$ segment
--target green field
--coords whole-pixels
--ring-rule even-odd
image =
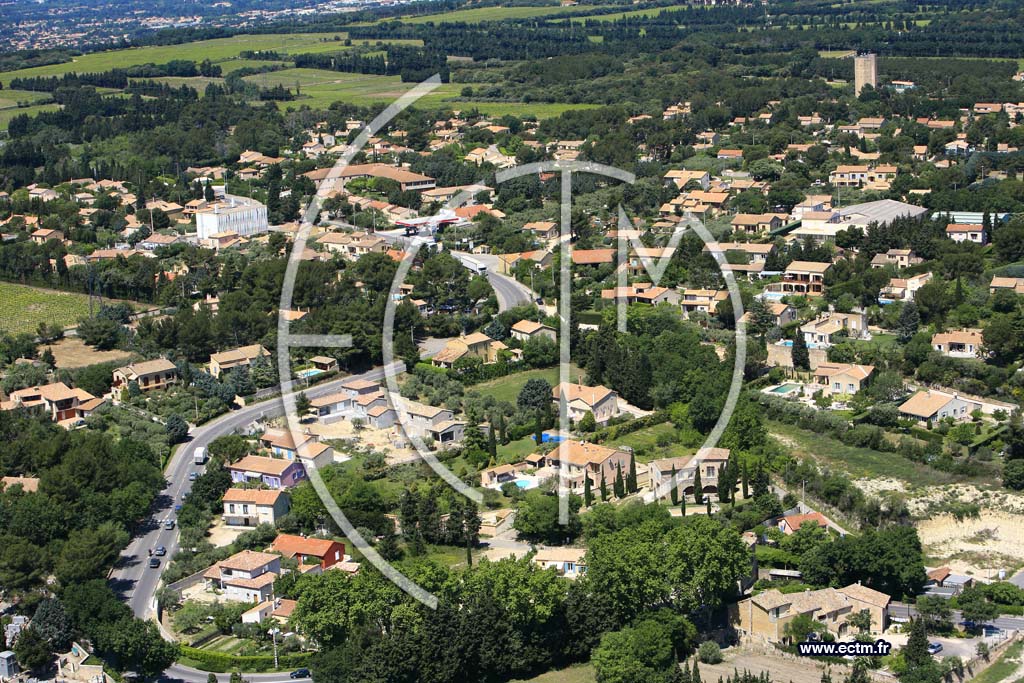
[[[667,11],[690,9],[691,5],[673,5],[669,6],[639,10],[634,10],[584,17],[573,17],[569,20],[575,23],[583,23],[588,21],[607,22],[620,20],[626,18],[634,18],[659,16],[662,12]]]
[[[42,105],[34,105],[20,108],[14,107],[4,109],[0,109],[0,129],[5,129],[11,120],[18,115],[25,114],[32,116],[44,112],[54,111],[60,108],[60,105],[54,104],[44,104]]]
[[[499,401],[506,401],[514,404],[520,391],[527,381],[534,378],[543,378],[552,386],[556,385],[559,380],[559,368],[554,367],[526,371],[517,373],[472,386],[467,390],[482,394],[492,396]],[[577,366],[572,365],[570,369],[570,376],[572,381],[577,381],[581,373]]]
[[[88,297],[82,294],[61,292],[9,283],[0,283],[0,329],[4,334],[34,333],[41,322],[51,325],[57,324],[63,327],[74,325],[79,319],[89,314]]]
[[[0,81],[6,87],[12,79],[21,76],[41,76],[62,75],[69,72],[96,72],[149,63],[162,64],[177,59],[201,60],[206,59],[219,63],[235,60],[242,51],[272,50],[288,54],[338,51],[348,49],[343,45],[346,33],[298,33],[294,34],[264,34],[244,35],[201,41],[179,45],[150,46],[92,53],[77,57],[69,62],[7,72],[0,74]],[[256,60],[237,60],[237,63],[221,65],[225,72],[244,66],[253,66],[267,63]],[[422,44],[419,40],[390,40],[383,43]],[[353,45],[375,44],[379,41],[357,41]]]
[[[535,6],[489,7],[460,10],[439,14],[432,14],[408,17],[401,17],[401,21],[406,24],[443,23],[479,23],[489,21],[498,21],[508,19],[520,19],[554,15],[571,14],[592,11],[599,6],[590,5],[560,6]]]
[[[888,477],[902,481],[914,486],[931,486],[947,484],[958,479],[954,476],[911,461],[894,453],[886,453],[866,448],[849,446],[837,440],[789,425],[772,421],[765,421],[769,431],[791,454],[812,458],[820,463],[842,470],[854,478]]]

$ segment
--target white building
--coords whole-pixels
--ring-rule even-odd
[[[226,194],[224,201],[212,203],[202,210],[195,213],[198,236],[199,240],[205,240],[218,233],[232,232],[241,237],[245,237],[267,232],[269,228],[266,206],[252,199]]]

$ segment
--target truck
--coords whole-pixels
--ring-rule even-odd
[[[193,453],[193,460],[194,464],[199,465],[205,464],[206,460],[206,447],[197,447]]]
[[[464,267],[479,275],[486,275],[487,269],[486,265],[471,257],[462,254],[458,254],[458,258]]]

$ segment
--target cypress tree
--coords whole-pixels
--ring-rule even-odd
[[[629,469],[626,481],[626,488],[629,493],[636,493],[638,489],[635,458],[635,455],[631,453],[630,458]]]
[[[792,362],[795,369],[800,370],[809,370],[809,354],[803,334],[798,329],[792,348]]]
[[[608,492],[605,474],[602,468],[602,472],[600,484],[600,493],[602,502],[607,502],[608,496]]]
[[[699,467],[698,465],[695,475],[693,487],[694,487],[694,495],[695,503],[699,505],[702,503],[703,495],[702,485]]]
[[[676,506],[679,502],[678,487],[678,483],[676,480],[677,471],[674,464],[671,471],[671,476],[672,486],[670,494],[672,504]]]
[[[697,657],[694,657],[691,679],[692,683],[702,683],[699,669]]]
[[[620,463],[617,467],[616,477],[613,486],[613,491],[615,496],[620,499],[625,497],[625,485],[621,465]]]
[[[593,498],[591,480],[589,475],[585,475],[584,494],[584,505],[588,508],[593,502]]]
[[[680,508],[682,515],[683,518],[685,518],[686,512],[686,499],[684,495],[680,501]]]
[[[742,495],[745,500],[749,498],[749,471],[747,467],[746,463],[744,463],[741,470],[742,478]]]

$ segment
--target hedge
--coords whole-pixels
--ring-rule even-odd
[[[234,655],[191,647],[183,645],[179,648],[182,656],[199,664],[207,671],[218,673],[223,673],[235,671],[250,673],[274,670],[274,655],[254,655],[248,656]],[[308,652],[283,654],[279,655],[279,668],[283,670],[308,666],[312,653]]]

